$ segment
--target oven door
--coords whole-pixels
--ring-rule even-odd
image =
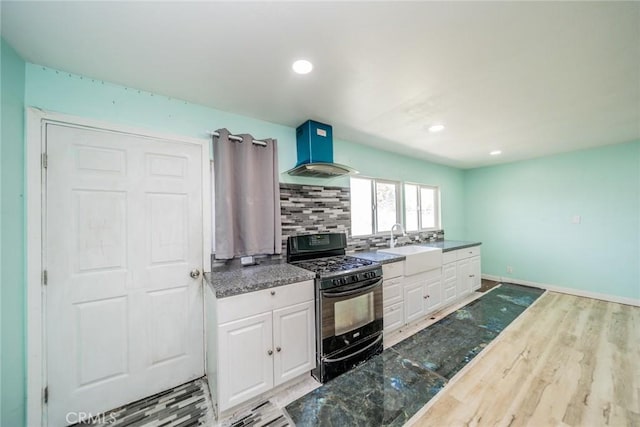
[[[326,357],[373,335],[379,333],[383,330],[383,303],[382,278],[373,279],[335,288],[320,291],[321,323],[321,356]]]

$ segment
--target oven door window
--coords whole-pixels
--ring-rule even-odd
[[[334,307],[335,323],[335,335],[342,335],[362,327],[374,321],[375,317],[374,302],[374,291],[369,293],[341,301],[335,303]]]

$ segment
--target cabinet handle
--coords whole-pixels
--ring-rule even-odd
[[[276,292],[272,290],[270,293],[271,295],[275,295],[276,293]]]
[[[276,347],[276,351],[279,352],[281,352],[281,347]]]
[[[468,277],[475,277],[475,275],[471,275]]]
[[[273,352],[271,349],[267,351],[267,352],[270,357],[273,353]]]

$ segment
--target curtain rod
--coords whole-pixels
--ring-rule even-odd
[[[231,140],[238,142],[243,142],[243,138],[235,135],[230,135],[227,137]],[[268,145],[265,141],[257,140],[253,139],[252,142],[253,144],[265,147]],[[214,131],[208,131],[209,135],[219,137],[220,135],[218,132]]]

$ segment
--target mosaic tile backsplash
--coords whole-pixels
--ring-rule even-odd
[[[350,198],[350,188],[346,187],[291,184],[280,183],[280,196],[283,242],[283,254],[286,254],[286,241],[288,236],[300,234],[311,234],[325,232],[346,232],[348,237],[348,251],[368,251],[389,246],[389,234],[361,237],[350,237],[350,226],[351,219]],[[407,234],[413,242],[418,242],[428,241],[433,232],[410,232]],[[440,230],[438,234],[440,239],[444,237],[444,231]]]

